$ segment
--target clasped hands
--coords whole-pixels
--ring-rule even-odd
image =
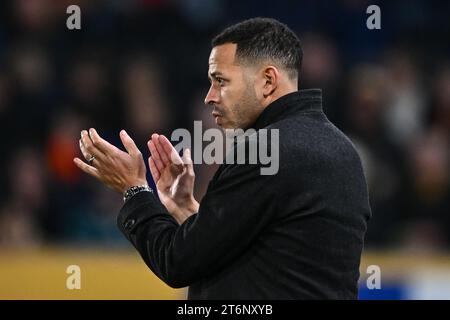
[[[110,188],[122,194],[132,186],[147,185],[145,164],[142,154],[130,136],[123,129],[120,133],[120,138],[127,152],[125,152],[111,144],[101,137],[92,127],[89,131],[83,130],[79,142],[81,152],[88,163],[74,157],[74,163],[83,171],[99,180]],[[181,224],[190,216],[198,211],[199,203],[195,200],[193,193],[195,178],[190,150],[186,149],[181,158],[166,136],[154,133],[148,143],[148,147],[151,153],[148,161],[151,173],[156,185],[159,198],[170,214]]]

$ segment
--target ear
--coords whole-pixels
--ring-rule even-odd
[[[273,94],[273,93],[277,88],[279,84],[280,76],[278,69],[274,66],[269,66],[265,67],[262,71],[264,81],[263,88],[263,94],[264,98],[266,98],[271,95]]]

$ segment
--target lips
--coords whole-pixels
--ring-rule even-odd
[[[216,112],[212,112],[212,116],[214,117],[216,124],[220,125],[220,119],[222,116],[221,114]]]

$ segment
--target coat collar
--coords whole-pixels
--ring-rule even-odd
[[[300,113],[312,111],[322,111],[322,89],[304,89],[284,95],[271,103],[264,109],[255,122],[252,128],[257,129],[264,128],[270,124],[285,118],[294,113]]]

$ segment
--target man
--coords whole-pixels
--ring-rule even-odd
[[[83,170],[125,195],[125,203],[118,216],[118,226],[139,252],[150,269],[170,287],[189,287],[189,299],[356,299],[360,259],[367,222],[370,216],[367,188],[360,160],[351,142],[327,119],[322,110],[321,90],[298,90],[297,86],[302,57],[300,41],[288,27],[273,19],[255,18],[227,28],[212,41],[208,75],[211,85],[204,103],[213,107],[212,113],[218,125],[225,129],[233,128],[279,130],[279,171],[272,175],[261,175],[261,164],[222,164],[211,181],[206,194],[199,204],[193,197],[194,175],[189,149],[185,151],[182,160],[165,136],[153,134],[148,144],[152,155],[149,159],[150,170],[157,186],[160,202],[148,187],[142,155],[124,130],[119,135],[127,151],[123,152],[102,139],[95,130],[83,131],[79,146],[90,165],[76,158],[75,163]]]

